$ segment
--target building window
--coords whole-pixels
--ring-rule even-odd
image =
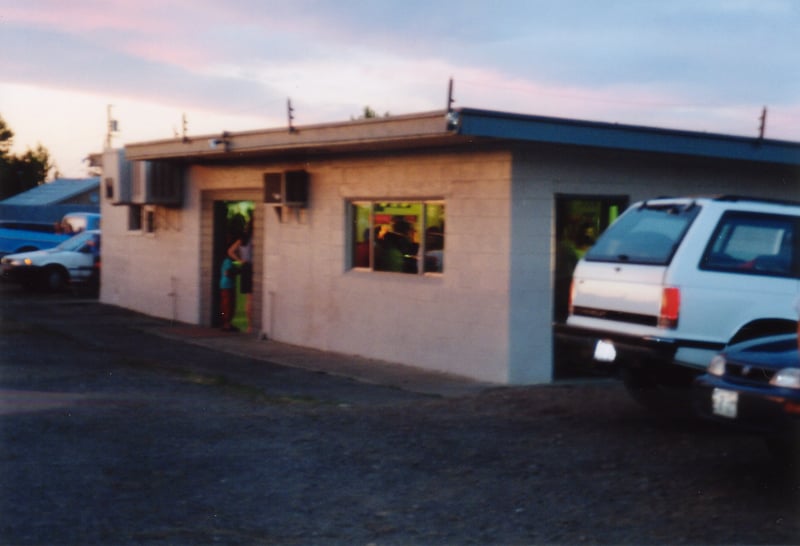
[[[409,274],[440,273],[444,272],[445,204],[440,201],[355,201],[350,203],[351,229],[351,267],[383,272],[397,272]]]
[[[142,219],[143,207],[140,205],[132,205],[128,207],[128,231],[142,231]]]
[[[146,233],[154,233],[156,228],[155,211],[154,207],[149,206],[144,208],[144,213],[143,228]]]
[[[113,200],[114,196],[114,179],[110,177],[107,177],[104,179],[105,195],[108,200]]]

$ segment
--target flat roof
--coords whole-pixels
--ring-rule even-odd
[[[494,138],[639,151],[795,165],[800,165],[800,143],[780,140],[753,138],[712,133],[656,128],[650,127],[516,114],[465,108],[460,110],[459,129],[460,134],[489,138]]]
[[[788,165],[800,165],[800,143],[787,141],[599,122],[520,114],[468,108],[342,122],[231,133],[226,132],[193,137],[130,144],[125,147],[127,159],[133,160],[180,159],[192,161],[233,161],[292,154],[322,154],[455,146],[485,142],[525,142],[681,155]]]

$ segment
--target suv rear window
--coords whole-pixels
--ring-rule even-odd
[[[628,211],[607,229],[585,256],[587,261],[600,261],[660,265],[665,265],[669,263],[678,245],[694,219],[700,211],[700,207],[695,204],[650,204],[646,203]]]
[[[709,270],[784,276],[794,276],[797,268],[797,261],[795,245],[798,222],[795,217],[735,212],[730,212],[723,215],[705,252],[700,267]]]

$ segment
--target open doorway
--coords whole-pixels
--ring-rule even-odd
[[[228,251],[236,241],[249,240],[251,269],[254,262],[253,251],[255,247],[253,241],[255,218],[255,202],[246,200],[229,200],[227,201],[214,201],[214,233],[212,279],[213,286],[212,295],[212,317],[211,324],[216,327],[222,327],[222,300],[220,288],[223,262],[228,255]],[[247,286],[247,280],[240,274],[235,277],[235,287],[233,291],[233,311],[231,325],[242,333],[252,328],[255,332],[257,325],[252,322],[257,318],[253,310],[254,298],[252,282]],[[242,257],[240,251],[233,254],[238,258]]]
[[[570,288],[574,268],[578,261],[594,243],[596,239],[627,207],[629,200],[627,196],[589,196],[560,194],[555,197],[556,251],[556,261],[554,274],[553,309],[553,322],[562,323],[567,320]],[[558,379],[590,375],[586,363],[568,362],[560,356],[561,351],[555,345],[554,377]]]

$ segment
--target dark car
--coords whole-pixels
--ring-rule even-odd
[[[696,379],[693,394],[695,410],[702,416],[708,418],[763,435],[774,454],[796,466],[800,466],[800,357],[797,334],[787,334],[756,339],[733,345],[712,359],[705,374]]]

